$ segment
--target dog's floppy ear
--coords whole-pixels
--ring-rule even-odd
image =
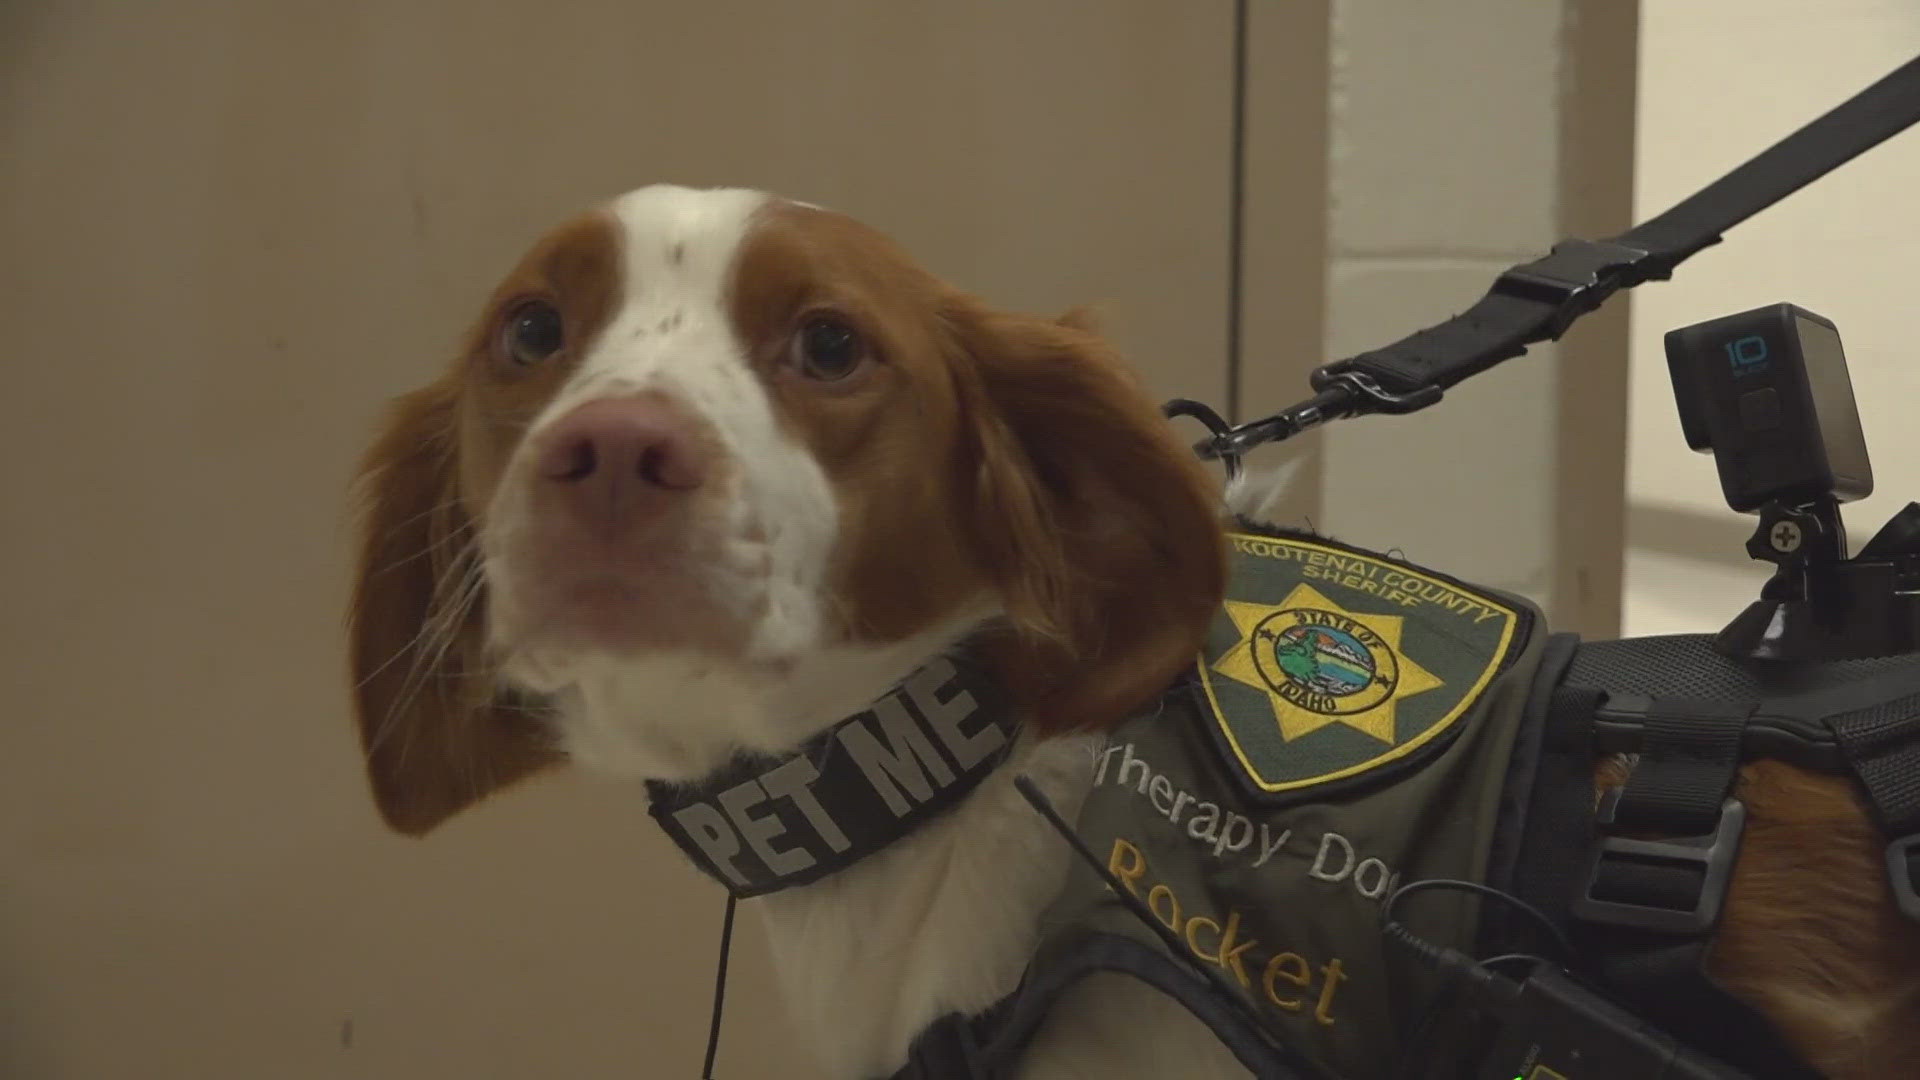
[[[448,379],[401,399],[361,468],[362,535],[349,632],[356,714],[373,794],[383,818],[397,831],[417,836],[496,788],[520,778],[556,759],[536,719],[502,700],[486,667],[483,635],[484,597],[472,522],[461,504],[456,476],[458,384]]]
[[[1042,731],[1059,732],[1111,724],[1159,695],[1180,670],[1194,660],[1225,588],[1225,541],[1217,495],[1204,470],[1111,350],[1077,315],[1058,321],[996,313],[971,300],[957,301],[949,317],[970,363],[962,364],[962,394],[978,444],[966,517],[984,564],[994,573],[1017,640],[1002,652],[1012,681]]]

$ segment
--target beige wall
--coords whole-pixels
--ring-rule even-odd
[[[364,793],[345,703],[339,622],[346,579],[343,485],[381,401],[434,371],[492,280],[533,234],[586,202],[653,180],[759,185],[847,209],[895,232],[938,270],[1009,305],[1048,309],[1099,299],[1157,391],[1222,399],[1229,5],[1100,0],[975,4],[873,0],[735,3],[280,2],[11,0],[0,9],[0,314],[11,362],[0,414],[6,723],[0,727],[0,1077],[688,1077],[698,1070],[720,898],[655,836],[634,786],[561,777],[498,800],[419,843],[384,835]],[[1260,247],[1249,288],[1319,311],[1317,102],[1256,115],[1263,225],[1300,246]],[[722,1076],[795,1075],[750,911],[737,961]],[[1304,39],[1267,20],[1259,56],[1324,62],[1309,5]]]
[[[1690,452],[1681,438],[1662,347],[1662,334],[1682,325],[1785,300],[1833,318],[1841,329],[1876,476],[1876,493],[1846,513],[1856,548],[1905,502],[1920,499],[1920,352],[1914,348],[1914,267],[1920,260],[1920,134],[1908,131],[1731,232],[1725,243],[1690,260],[1670,282],[1636,291],[1632,345],[1631,528],[1627,583],[1627,630],[1635,634],[1715,631],[1754,598],[1769,571],[1743,554],[1754,519],[1726,509],[1711,458]],[[1828,0],[1817,7],[1788,0],[1646,0],[1641,56],[1639,216],[1654,214],[1920,53],[1920,7],[1908,0]]]
[[[1339,0],[1332,25],[1330,205],[1327,328],[1329,358],[1380,347],[1471,306],[1507,267],[1543,255],[1562,236],[1606,236],[1628,225],[1635,19],[1633,0]],[[1600,636],[1616,632],[1623,478],[1624,311],[1608,310],[1584,320],[1570,335],[1449,391],[1445,403],[1410,417],[1366,418],[1330,427],[1323,433],[1322,526],[1335,535],[1536,599],[1558,627]]]

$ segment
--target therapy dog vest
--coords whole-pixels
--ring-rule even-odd
[[[896,1080],[999,1080],[1016,1074],[1019,1055],[1059,996],[1091,972],[1124,972],[1178,999],[1259,1077],[1444,1078],[1471,1074],[1473,1047],[1416,1057],[1449,1002],[1436,976],[1382,936],[1382,904],[1400,885],[1429,879],[1467,879],[1530,902],[1573,939],[1578,955],[1558,958],[1649,1022],[1751,1078],[1813,1079],[1764,1018],[1718,989],[1699,971],[1736,856],[1744,810],[1731,794],[1741,760],[1776,756],[1810,768],[1853,772],[1889,839],[1888,871],[1902,909],[1920,919],[1920,657],[1750,668],[1715,654],[1704,635],[1591,643],[1552,633],[1529,602],[1318,536],[1242,528],[1232,534],[1229,591],[1193,668],[1152,707],[1119,726],[1090,764],[1093,784],[1072,833],[1136,905],[1130,908],[1093,868],[1078,861],[1042,922],[1040,940],[1020,989],[983,1016],[943,1018],[922,1035]],[[1431,891],[1407,901],[1394,917],[1423,940],[1473,957],[1546,948],[1510,910],[1461,893]],[[1609,751],[1640,754],[1632,779],[1595,809],[1594,762]],[[1471,1034],[1471,1017],[1453,1016],[1450,1026]]]
[[[1183,944],[1190,959],[1213,967],[1284,1044],[1348,1077],[1384,1076],[1399,1048],[1393,1037],[1432,993],[1431,979],[1392,956],[1379,930],[1381,903],[1402,882],[1430,878],[1485,879],[1510,749],[1542,650],[1539,615],[1529,603],[1321,538],[1234,533],[1229,592],[1190,677],[1173,687],[1154,710],[1119,727],[1094,765],[1094,783],[1076,829],[1113,872]],[[1091,870],[1078,865],[1044,925],[1050,944],[1092,931],[1153,940]],[[1472,949],[1476,908],[1459,896],[1424,897],[1409,924],[1432,941]]]
[[[1700,971],[1737,853],[1745,811],[1732,792],[1741,760],[1767,756],[1854,776],[1889,843],[1886,869],[1901,910],[1920,920],[1920,657],[1750,667],[1717,655],[1703,635],[1592,643],[1549,633],[1529,602],[1326,538],[1243,527],[1229,534],[1232,574],[1200,655],[1155,705],[1118,726],[1090,762],[1092,788],[1067,836],[1086,853],[1041,921],[1039,941],[1019,989],[983,1015],[942,1017],[917,1039],[895,1080],[1004,1080],[1060,995],[1093,972],[1124,972],[1177,999],[1262,1080],[1317,1076],[1356,1080],[1470,1075],[1474,1017],[1450,1014],[1440,978],[1382,933],[1383,904],[1403,884],[1462,879],[1534,905],[1577,951],[1555,957],[1642,1018],[1751,1078],[1813,1080],[1763,1017],[1719,990]],[[655,819],[703,870],[741,898],[818,880],[913,832],[1002,766],[1018,724],[994,681],[964,657],[937,657],[876,703],[779,758],[742,757],[695,783],[650,786]],[[1543,948],[1512,911],[1461,893],[1426,891],[1394,917],[1422,941],[1475,958]],[[1640,754],[1630,780],[1595,806],[1593,764],[1606,752]],[[1468,1035],[1452,1048],[1425,1037],[1436,1029]]]

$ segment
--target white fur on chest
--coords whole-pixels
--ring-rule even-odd
[[[795,1023],[833,1077],[864,1078],[886,1076],[903,1064],[909,1044],[929,1023],[948,1012],[976,1013],[1015,989],[1036,940],[1037,918],[1061,887],[1068,857],[1064,842],[1015,789],[1013,779],[1024,772],[1071,821],[1090,787],[1094,738],[1078,737],[1026,744],[957,807],[890,848],[822,882],[765,897],[761,902],[782,989]]]

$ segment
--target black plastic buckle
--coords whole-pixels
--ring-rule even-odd
[[[1576,918],[1591,923],[1667,933],[1697,935],[1711,931],[1720,917],[1744,829],[1746,811],[1743,802],[1730,798],[1724,801],[1714,832],[1703,836],[1665,840],[1641,840],[1602,834],[1596,845],[1580,895],[1573,902],[1569,912]],[[1602,870],[1610,862],[1687,866],[1698,869],[1703,875],[1696,903],[1688,909],[1660,907],[1597,898],[1593,894]],[[1604,830],[1614,824],[1622,788],[1606,791],[1596,812],[1596,823]]]
[[[1492,292],[1542,302],[1557,308],[1551,324],[1551,338],[1558,339],[1577,317],[1595,309],[1620,288],[1634,285],[1652,277],[1652,253],[1613,242],[1572,239],[1555,244],[1548,256],[1509,269],[1496,280]]]
[[[1903,914],[1910,919],[1920,922],[1920,892],[1916,891],[1916,875],[1912,859],[1920,848],[1920,834],[1914,834],[1896,840],[1886,848],[1886,859],[1889,879],[1897,905]]]

